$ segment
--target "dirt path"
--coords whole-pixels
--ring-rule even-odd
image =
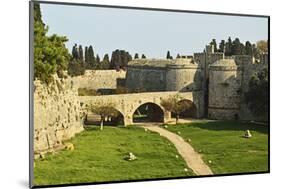
[[[189,168],[191,168],[196,175],[211,175],[213,174],[210,168],[205,164],[201,158],[200,154],[197,153],[189,143],[185,142],[183,138],[171,132],[156,125],[152,124],[148,125],[140,125],[143,127],[149,130],[159,133],[160,135],[165,137],[173,143],[181,156],[182,156],[186,163]]]

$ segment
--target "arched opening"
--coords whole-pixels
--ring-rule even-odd
[[[147,103],[143,104],[136,109],[133,115],[133,121],[134,123],[141,122],[164,122],[164,113],[162,109],[159,105],[152,103]]]
[[[119,111],[118,110],[118,115],[115,117],[110,117],[110,116],[105,118],[103,125],[106,126],[113,126],[124,125],[124,118],[123,114]],[[101,116],[93,113],[87,113],[84,119],[84,125],[87,126],[91,126],[95,125],[99,126],[101,121]]]
[[[181,100],[178,103],[184,107],[184,111],[179,114],[179,118],[183,119],[186,118],[196,118],[197,116],[197,109],[195,105],[192,101],[185,99]],[[172,118],[175,118],[176,117],[175,113],[172,112],[171,115]]]

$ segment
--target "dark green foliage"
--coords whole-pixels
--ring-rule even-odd
[[[88,64],[89,60],[88,51],[88,47],[86,45],[85,50],[85,57],[84,55],[85,59],[85,63]]]
[[[245,54],[248,55],[252,56],[253,54],[253,49],[251,44],[248,40],[245,44]]]
[[[138,59],[139,57],[138,53],[135,53],[134,59]]]
[[[105,54],[103,59],[101,63],[101,69],[109,69],[110,65],[109,56],[108,54]]]
[[[269,97],[268,94],[269,87],[268,78],[268,69],[266,68],[260,72],[256,73],[251,79],[249,82],[249,88],[248,92],[245,93],[245,100],[253,114],[257,116],[261,116],[265,118],[268,118]]]
[[[102,68],[101,65],[100,58],[98,54],[97,53],[96,60],[96,69],[101,69]]]
[[[79,50],[78,51],[79,55],[78,53],[78,57],[82,62],[84,60],[83,53],[83,49],[81,45],[79,45]]]
[[[218,52],[225,52],[225,40],[221,40],[221,44],[220,42]]]
[[[88,53],[87,51],[88,56],[87,61],[88,59],[87,65],[88,65],[87,69],[95,69],[96,65],[96,62],[93,49],[92,45],[90,45],[88,49]]]
[[[171,59],[170,51],[167,51],[166,59]]]
[[[72,49],[72,58],[74,59],[78,59],[79,58],[79,54],[77,44],[75,44]]]
[[[232,45],[232,49],[231,54],[234,55],[241,55],[242,53],[241,44],[239,39],[237,38],[233,41]]]
[[[132,60],[132,56],[126,51],[124,50],[120,50],[118,49],[112,52],[112,53],[110,65],[110,68],[113,69],[119,70],[120,69],[126,69],[128,62]]]
[[[62,36],[55,35],[49,36],[46,35],[48,28],[43,22],[41,16],[40,8],[39,4],[35,3],[34,6],[34,77],[40,80],[44,83],[49,83],[53,80],[51,75],[66,69],[70,56],[66,47],[65,48],[65,43],[68,39],[66,37]]]
[[[211,43],[209,44],[214,46],[214,52],[217,52],[218,51],[217,46],[216,40],[214,39],[211,40],[213,41],[209,42]]]
[[[143,53],[141,58],[143,59],[147,58],[146,57]]]
[[[72,76],[84,75],[86,67],[85,66],[84,62],[78,59],[72,59],[69,64],[68,67],[68,73],[71,77]]]
[[[226,57],[227,56],[238,55],[246,55],[253,56],[257,58],[259,58],[259,54],[255,45],[256,44],[252,44],[248,41],[244,44],[240,42],[239,38],[235,38],[235,39],[233,42],[229,36],[227,43],[226,41],[226,44],[224,40],[221,40],[221,42],[219,45],[219,50],[218,48],[217,52],[225,52]],[[211,44],[213,42],[212,40]]]
[[[225,55],[227,56],[231,56],[232,54],[232,41],[230,37],[229,36],[228,41],[225,45]]]

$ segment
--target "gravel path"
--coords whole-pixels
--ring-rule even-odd
[[[200,154],[197,153],[189,143],[185,142],[183,138],[178,135],[151,123],[150,125],[140,125],[143,127],[147,129],[158,133],[162,136],[165,137],[173,143],[181,156],[182,156],[186,163],[189,168],[191,168],[196,175],[211,175],[213,174],[210,168],[205,164],[201,158]]]

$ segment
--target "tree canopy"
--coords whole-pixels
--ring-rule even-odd
[[[67,48],[65,47],[65,43],[69,40],[64,36],[59,36],[55,34],[50,36],[47,36],[48,27],[43,23],[41,15],[40,6],[38,3],[34,3],[34,77],[40,80],[44,83],[50,83],[52,80],[52,74],[60,72],[67,69],[68,62],[70,58]],[[60,75],[62,74],[57,74]]]
[[[98,115],[100,115],[101,118],[100,123],[100,130],[103,130],[103,123],[106,117],[113,117],[113,118],[118,116],[119,112],[115,109],[115,104],[114,104],[110,102],[98,102],[94,104],[92,104],[88,107],[88,111],[89,111]]]
[[[257,42],[257,45],[253,44],[252,44],[248,41],[245,42],[245,44],[241,43],[239,39],[240,38],[235,38],[235,40],[233,42],[230,36],[227,41],[226,43],[225,40],[221,40],[221,41],[218,48],[216,47],[217,45],[215,39],[213,39],[210,43],[210,45],[214,45],[214,48],[215,52],[224,52],[226,56],[239,55],[248,55],[256,57],[254,58],[259,58],[259,55],[263,53],[268,53],[268,51],[267,40],[261,40]]]
[[[189,108],[191,108],[189,104],[186,103],[186,101],[182,101],[182,98],[178,95],[173,95],[175,96],[170,96],[170,97],[166,99],[162,99],[161,102],[161,106],[163,106],[166,111],[169,111],[174,113],[175,115],[176,113],[176,123],[178,123],[179,117],[180,114]]]
[[[268,92],[269,88],[268,77],[268,69],[266,68],[261,71],[253,75],[250,81],[249,82],[249,88],[248,92],[245,93],[245,100],[248,105],[249,109],[251,110],[254,115],[259,116],[267,117],[268,113],[269,97],[269,93]]]

